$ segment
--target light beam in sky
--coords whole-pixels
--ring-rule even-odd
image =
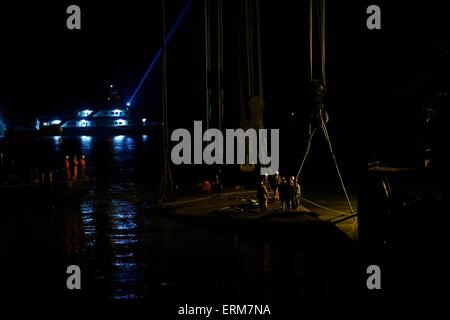
[[[140,82],[134,91],[131,97],[126,104],[127,106],[131,106],[135,97],[141,88],[146,79],[158,61],[162,57],[163,49],[167,47],[167,45],[171,40],[174,34],[185,17],[190,8],[192,4],[193,0],[188,0],[172,26],[171,30],[166,36],[166,38],[162,46],[158,50],[150,64]]]

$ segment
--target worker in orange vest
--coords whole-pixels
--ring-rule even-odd
[[[64,167],[66,175],[66,181],[70,181],[71,179],[70,165],[69,156],[66,156],[64,162]]]
[[[81,178],[84,179],[86,178],[86,160],[84,155],[81,155],[81,158],[79,162],[80,163],[81,171]]]
[[[73,164],[73,181],[76,181],[77,180],[78,172],[78,168],[79,162],[76,155],[75,157],[74,155]]]

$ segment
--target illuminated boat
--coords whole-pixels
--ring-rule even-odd
[[[100,107],[94,107],[90,106],[76,111],[64,116],[55,116],[51,117],[47,116],[39,117],[36,120],[35,128],[42,135],[52,136],[59,135],[118,135],[141,134],[148,134],[151,128],[158,124],[150,120],[148,115],[144,115],[140,113],[134,108],[130,108],[130,102],[125,103],[114,85],[109,85],[110,89],[106,104]],[[58,126],[61,130],[61,134],[52,130],[47,130],[52,126]]]
[[[121,108],[99,109],[95,110],[86,108],[88,109],[77,111],[75,115],[68,116],[51,119],[47,117],[39,117],[36,122],[36,128],[41,133],[45,135],[87,135],[110,134],[116,135],[119,134],[148,134],[151,128],[158,124],[149,120],[148,118],[133,114],[129,108]],[[60,134],[56,131],[52,130],[48,130],[48,128],[57,125],[62,129]]]

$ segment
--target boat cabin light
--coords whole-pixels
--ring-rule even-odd
[[[94,111],[87,109],[84,110],[79,112],[78,111],[78,115],[81,117],[87,117]]]

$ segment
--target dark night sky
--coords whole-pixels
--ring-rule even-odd
[[[161,16],[160,1],[114,1],[106,2],[81,1],[54,3],[38,1],[2,4],[0,8],[0,114],[9,121],[29,121],[38,115],[49,113],[61,114],[84,105],[102,105],[106,95],[106,87],[111,81],[120,87],[124,97],[131,94],[161,42]],[[328,105],[332,119],[330,129],[344,152],[349,152],[368,141],[393,147],[414,145],[418,111],[422,106],[433,102],[433,96],[439,87],[448,84],[448,58],[435,43],[434,38],[450,51],[449,34],[450,24],[445,7],[435,2],[424,2],[420,5],[404,1],[327,1],[327,64],[329,95]],[[262,0],[264,82],[266,95],[266,121],[270,127],[285,127],[290,113],[296,111],[301,119],[305,114],[305,105],[308,95],[308,38],[307,1],[277,0]],[[194,0],[194,6],[168,48],[169,105],[178,115],[172,119],[173,126],[190,126],[193,119],[201,118],[203,107],[203,58],[202,1]],[[238,105],[236,90],[237,66],[233,57],[236,52],[236,0],[226,1],[225,30],[225,101],[229,119]],[[146,110],[157,118],[159,114],[160,75],[158,67],[156,72],[149,78],[136,99],[137,106]],[[82,31],[70,31],[66,29],[66,6],[77,3],[82,8]],[[366,9],[369,4],[378,4],[382,10],[382,30],[371,31],[366,28]],[[181,0],[167,0],[167,22],[169,27],[185,2]]]

